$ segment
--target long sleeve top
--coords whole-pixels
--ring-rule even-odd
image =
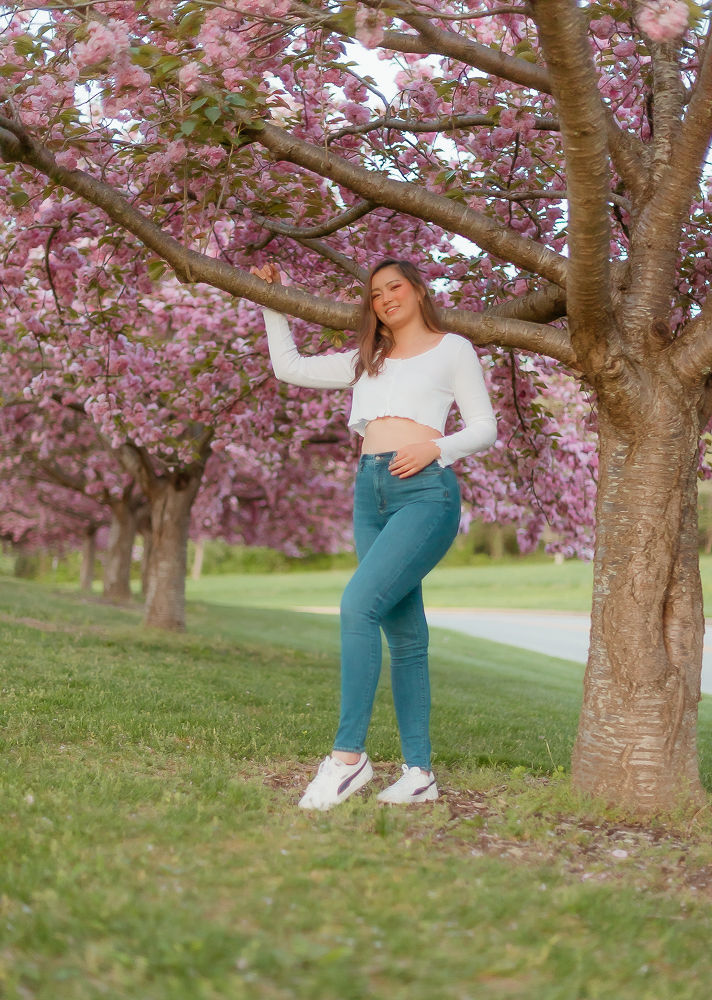
[[[458,335],[446,333],[437,345],[418,355],[404,359],[386,358],[379,374],[370,377],[365,371],[353,384],[358,353],[357,349],[314,356],[301,356],[294,342],[285,316],[270,309],[263,309],[271,360],[275,376],[280,380],[303,387],[353,389],[349,427],[363,436],[370,420],[388,416],[406,418],[443,432],[453,402],[457,405],[465,426],[459,431],[433,439],[440,449],[439,464],[444,467],[463,457],[489,448],[496,440],[496,421],[485,385],[480,362],[471,343]]]

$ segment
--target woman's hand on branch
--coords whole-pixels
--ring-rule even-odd
[[[406,446],[399,448],[388,466],[391,474],[400,478],[407,478],[416,474],[441,456],[441,450],[435,441],[427,441]]]
[[[281,284],[282,280],[280,272],[277,266],[271,262],[260,267],[250,266],[250,273],[269,283],[277,283]]]

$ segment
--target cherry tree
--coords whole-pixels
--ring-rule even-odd
[[[33,373],[19,367],[20,351],[13,352],[14,367],[0,375],[0,385],[4,402],[0,407],[0,466],[3,501],[0,505],[0,532],[25,546],[65,552],[80,540],[83,553],[81,576],[81,589],[91,589],[99,530],[106,527],[103,581],[104,597],[115,602],[130,599],[131,549],[135,532],[135,518],[144,501],[112,452],[104,446],[95,429],[80,408],[67,406],[48,395],[37,401],[16,389],[28,390]]]
[[[305,395],[279,386],[271,376],[262,332],[258,352],[248,345],[241,318],[230,298],[222,293],[196,295],[168,280],[162,281],[160,300],[149,294],[153,285],[143,282],[141,298],[110,292],[105,280],[96,293],[96,253],[103,260],[101,248],[93,245],[89,259],[78,254],[71,270],[46,269],[46,288],[38,277],[46,262],[29,247],[20,282],[11,295],[3,329],[8,364],[2,380],[3,450],[14,472],[14,492],[18,494],[30,476],[89,497],[112,510],[104,575],[105,597],[128,600],[132,545],[143,506],[148,505],[151,525],[146,592],[146,624],[172,628],[183,626],[186,546],[194,501],[202,484],[206,486],[196,517],[198,533],[282,547],[294,555],[309,549],[329,550],[344,542],[350,486],[342,454],[347,435],[327,430],[333,412],[315,407]],[[308,447],[297,474],[283,475],[301,441]],[[12,253],[22,252],[23,234],[12,233],[7,242]],[[37,212],[33,233],[46,225],[46,213]],[[207,481],[202,475],[209,454],[212,458]]]
[[[82,589],[90,589],[94,575],[97,534],[108,522],[107,511],[99,498],[90,494],[84,472],[77,476],[77,454],[81,455],[83,442],[75,427],[69,428],[65,422],[62,435],[53,437],[54,426],[48,426],[36,408],[23,401],[0,406],[0,536],[25,551],[46,550],[61,554],[75,547],[82,550],[80,581]]]
[[[255,336],[253,302],[282,310],[319,328],[303,346],[315,350],[356,324],[354,297],[368,262],[383,252],[416,257],[438,289],[444,326],[471,338],[490,357],[490,383],[505,405],[506,447],[471,468],[473,498],[517,507],[524,488],[535,491],[534,510],[570,512],[584,529],[593,473],[598,479],[591,648],[573,770],[577,787],[648,810],[668,805],[676,795],[700,797],[695,738],[703,628],[696,531],[696,489],[701,437],[712,413],[708,181],[703,172],[712,126],[712,66],[706,14],[677,0],[588,4],[557,0],[501,5],[492,0],[320,0],[226,0],[220,3],[7,4],[0,47],[0,190],[12,236],[0,270],[2,285],[22,295],[28,252],[45,261],[45,290],[59,300],[85,262],[98,290],[121,284],[135,297],[168,266],[182,284],[208,286],[236,297],[235,319]],[[295,282],[289,287],[266,286],[247,271],[266,254],[279,260]],[[359,69],[352,46],[356,40],[373,50],[383,64],[383,82]],[[556,459],[560,477],[538,476],[537,452]],[[595,420],[600,440],[596,458],[587,435]],[[558,440],[548,432],[559,417]]]

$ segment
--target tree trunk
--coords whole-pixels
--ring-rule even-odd
[[[488,542],[489,556],[494,560],[500,560],[504,557],[505,551],[504,532],[502,526],[496,523],[489,526],[488,537]]]
[[[201,576],[204,557],[205,540],[203,538],[199,538],[195,544],[194,557],[191,572],[191,580],[199,580]]]
[[[117,603],[128,603],[131,599],[130,578],[133,546],[137,528],[135,505],[129,500],[120,500],[111,504],[112,516],[104,565],[104,582],[103,595],[105,599]]]
[[[648,399],[647,410],[623,426],[612,419],[603,400],[599,399],[600,458],[595,565],[590,652],[584,683],[584,700],[573,758],[573,781],[580,790],[647,813],[671,808],[678,800],[702,797],[697,761],[696,736],[704,625],[697,542],[697,476],[699,425],[694,403],[677,388],[664,384]]]
[[[199,471],[185,472],[170,478],[158,480],[150,492],[151,516],[151,546],[146,585],[146,601],[144,622],[148,626],[181,631],[185,626],[185,582],[187,559],[187,546],[191,509],[200,485],[203,470],[201,466]]]
[[[80,589],[84,592],[91,592],[95,573],[96,553],[96,540],[97,526],[90,526],[85,533],[82,549],[80,572]]]
[[[151,513],[149,504],[144,504],[137,513],[137,531],[141,536],[143,545],[143,549],[141,565],[141,593],[145,602],[148,586],[148,569],[150,562],[152,544],[151,521]]]

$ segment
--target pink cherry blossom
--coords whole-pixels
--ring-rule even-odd
[[[638,24],[651,40],[660,42],[672,40],[682,35],[689,25],[689,6],[682,0],[649,0],[640,7],[637,16]]]
[[[378,47],[382,42],[384,35],[386,19],[385,15],[379,11],[358,6],[355,15],[356,37],[361,44],[370,49]]]
[[[121,52],[125,51],[129,43],[129,36],[125,25],[118,20],[111,20],[106,24],[96,21],[90,21],[87,28],[88,36],[87,41],[77,43],[74,49],[74,63],[80,68],[116,59]]]
[[[193,93],[198,89],[201,77],[201,71],[199,63],[192,61],[182,67],[178,73],[178,77],[185,90],[189,93]]]

